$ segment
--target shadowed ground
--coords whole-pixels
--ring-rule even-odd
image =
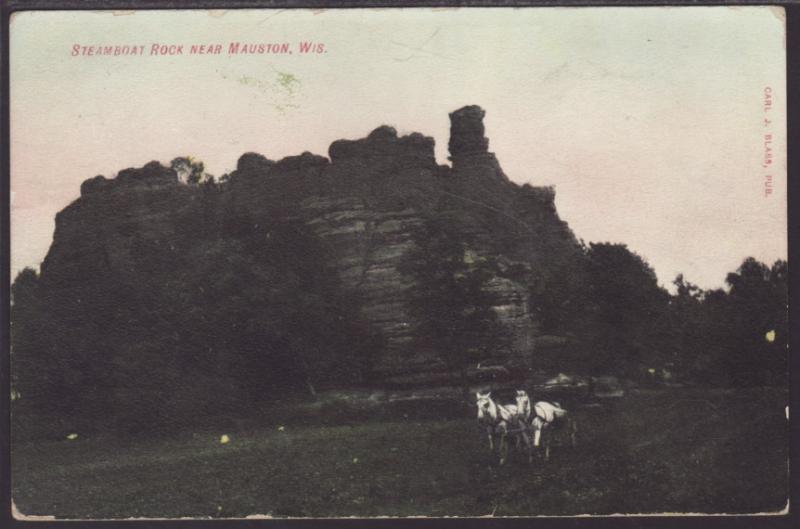
[[[322,414],[291,418],[274,415],[260,424],[178,434],[169,439],[100,437],[14,444],[12,455],[12,498],[21,513],[71,518],[168,517],[242,517],[253,513],[276,516],[549,515],[669,512],[740,513],[782,510],[787,498],[788,425],[784,409],[789,397],[785,391],[758,388],[738,391],[683,389],[633,392],[624,398],[572,405],[579,422],[578,447],[572,448],[557,440],[549,463],[539,459],[529,466],[522,454],[513,452],[509,464],[499,467],[474,419],[473,409],[462,405],[443,420],[439,408],[420,401],[367,416]],[[231,436],[228,444],[219,443],[222,433]]]

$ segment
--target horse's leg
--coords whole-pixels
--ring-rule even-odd
[[[550,449],[550,437],[551,436],[547,435],[544,441],[545,451],[545,461],[549,461]]]
[[[544,456],[544,451],[545,433],[543,428],[540,424],[539,426],[534,428],[532,439],[533,449],[537,457],[540,458]]]
[[[487,426],[487,433],[489,444],[489,448],[490,452],[494,450],[493,433],[493,427],[491,426]]]
[[[508,442],[507,438],[508,430],[506,422],[501,422],[498,426],[498,430],[500,434],[499,452],[500,458],[499,464],[503,465],[506,459],[507,455],[507,446]]]
[[[528,457],[528,462],[531,463],[533,455],[532,446],[532,441],[528,434],[528,430],[524,423],[525,422],[520,421],[519,428],[520,426],[520,434],[525,445],[527,451]]]
[[[507,457],[508,451],[508,444],[506,431],[501,434],[500,445],[500,465],[503,465]]]

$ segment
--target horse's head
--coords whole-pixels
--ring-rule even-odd
[[[480,391],[476,393],[476,403],[478,410],[478,419],[483,419],[487,417],[495,418],[496,414],[496,408],[492,399],[491,398],[491,392],[481,393]]]
[[[531,405],[529,396],[526,391],[522,390],[516,390],[516,399],[518,414],[526,418],[530,415],[531,411]]]

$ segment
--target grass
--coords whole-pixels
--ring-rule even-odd
[[[499,467],[474,419],[473,411],[464,407],[462,417],[438,419],[427,414],[424,403],[414,403],[418,410],[336,425],[316,418],[285,424],[274,423],[236,430],[189,432],[166,439],[125,440],[108,437],[14,444],[12,454],[12,486],[14,502],[21,513],[71,518],[174,517],[241,517],[253,514],[293,517],[370,516],[509,516],[671,512],[740,513],[782,510],[788,495],[788,424],[784,414],[787,392],[763,389],[740,391],[674,389],[635,393],[620,399],[573,406],[580,427],[577,448],[555,443],[549,463],[540,459],[529,465],[522,453],[512,453],[510,463]],[[222,433],[232,437],[228,444],[219,443]]]

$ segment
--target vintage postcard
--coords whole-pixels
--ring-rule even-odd
[[[789,441],[785,14],[779,7],[595,8],[461,8],[84,11],[16,11],[10,17],[11,477],[14,516],[20,519],[443,517],[518,517],[632,514],[787,514]]]

